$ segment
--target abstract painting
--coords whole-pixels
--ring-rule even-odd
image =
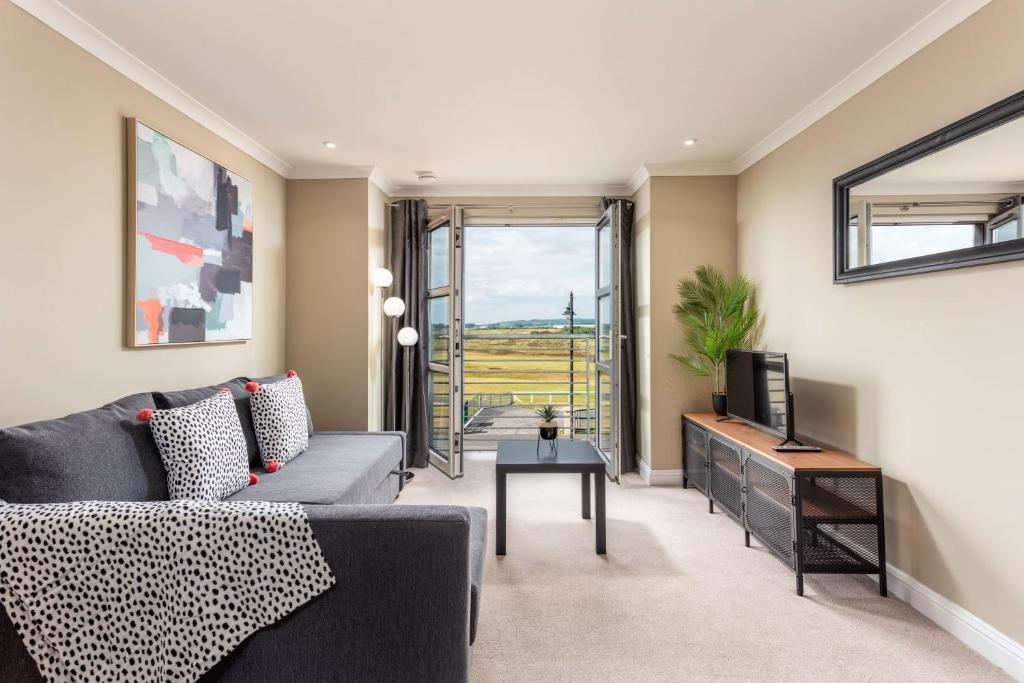
[[[131,117],[128,122],[128,345],[137,347],[246,340],[251,338],[253,283],[253,183]]]

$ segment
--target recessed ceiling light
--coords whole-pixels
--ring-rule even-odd
[[[418,174],[418,180],[422,182],[431,183],[437,181],[437,176],[432,172],[423,172]]]
[[[692,138],[690,138],[683,141],[683,145],[688,146],[692,146],[696,144],[697,140],[698,139]]]
[[[323,146],[328,149],[335,149],[336,147],[337,146],[335,142],[331,141],[325,141],[324,143],[323,141]]]

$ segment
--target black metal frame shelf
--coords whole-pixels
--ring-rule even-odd
[[[875,467],[845,472],[835,469],[814,470],[815,454],[803,454],[809,466],[795,469],[759,451],[741,438],[733,438],[714,432],[685,415],[682,419],[684,487],[692,484],[708,497],[709,512],[714,512],[716,504],[743,527],[747,547],[752,534],[796,574],[796,593],[803,596],[803,577],[810,573],[862,573],[879,575],[879,594],[886,597],[884,514],[881,471]]]

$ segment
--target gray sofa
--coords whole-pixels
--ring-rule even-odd
[[[203,681],[466,681],[475,634],[485,553],[487,518],[484,509],[449,506],[391,506],[400,491],[405,458],[403,433],[312,432],[308,449],[275,474],[267,474],[260,466],[244,385],[250,378],[236,378],[219,385],[177,392],[136,394],[96,409],[61,418],[0,430],[0,499],[12,503],[39,503],[84,500],[165,500],[167,495],[164,470],[147,425],[134,419],[139,409],[176,407],[200,400],[226,386],[233,393],[246,437],[252,470],[262,475],[259,482],[228,499],[302,502],[315,535],[338,581],[335,587],[249,639],[203,677]],[[0,608],[0,681],[37,681],[42,679],[5,612]]]

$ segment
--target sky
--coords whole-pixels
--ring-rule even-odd
[[[594,305],[594,228],[561,226],[549,227],[491,227],[469,226],[464,229],[464,309],[467,323],[485,324],[512,320],[561,318],[569,299],[570,289],[575,291],[575,310],[579,318],[592,318]]]

